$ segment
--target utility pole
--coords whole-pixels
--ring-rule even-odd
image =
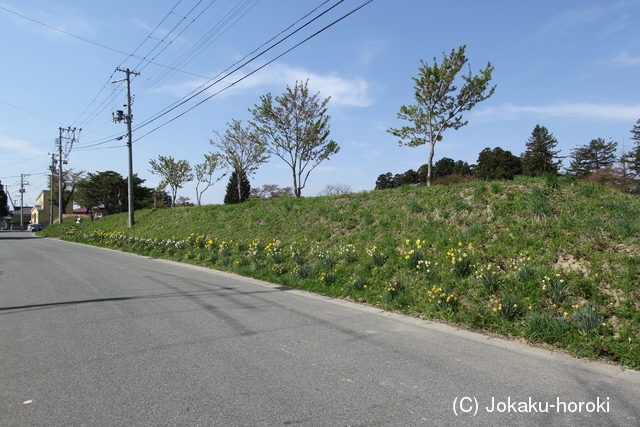
[[[62,144],[62,136],[63,128],[59,127],[59,133],[58,146],[59,150],[58,155],[59,155],[58,184],[58,200],[59,224],[62,224],[63,220],[63,197],[62,174],[63,167]]]
[[[125,116],[121,110],[117,110],[117,115],[113,115],[113,122],[119,122],[126,119],[128,142],[127,140],[128,154],[128,226],[131,227],[134,225],[134,211],[133,180],[133,167],[132,144],[132,121],[131,102],[130,77],[132,74],[138,76],[140,73],[125,69],[118,68],[115,70],[126,73],[126,79],[118,80],[111,82],[114,83],[124,80],[126,81],[127,89],[127,104],[126,102],[127,112]]]
[[[50,167],[51,175],[50,187],[49,204],[50,209],[49,210],[49,225],[53,224],[53,191],[55,171],[55,153],[51,153],[52,161],[52,163]]]
[[[23,227],[23,223],[24,195],[25,191],[24,186],[29,184],[24,182],[24,174],[21,174],[21,184],[19,192],[20,192],[21,197],[20,218],[20,231],[24,231]]]
[[[76,142],[76,128],[72,128],[68,127],[67,129],[59,128],[58,151],[59,160],[58,189],[59,224],[62,224],[64,211],[63,196],[63,187],[62,183],[63,179],[63,163],[67,164],[67,160],[63,160],[63,151],[62,146],[63,136],[63,132],[66,132],[67,136],[65,137],[68,145],[64,157],[67,157],[70,152],[74,142]],[[79,129],[78,136],[79,132],[83,129]]]

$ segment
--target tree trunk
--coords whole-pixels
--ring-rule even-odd
[[[427,186],[431,187],[432,175],[432,165],[433,161],[435,144],[434,142],[430,142],[430,152],[428,160],[427,175]]]

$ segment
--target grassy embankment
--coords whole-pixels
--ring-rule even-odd
[[[338,196],[253,202],[230,206],[209,206],[137,211],[135,227],[127,229],[127,214],[111,216],[92,223],[53,225],[39,234],[199,264],[297,288],[372,305],[412,315],[454,323],[473,330],[525,338],[531,342],[566,349],[576,356],[604,358],[636,369],[640,368],[640,200],[608,187],[554,178],[550,179],[519,179],[509,182],[475,182],[463,185],[398,189]]]

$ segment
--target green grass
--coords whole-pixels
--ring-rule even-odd
[[[640,200],[612,188],[562,179],[519,179],[509,182],[475,182],[457,185],[398,189],[303,199],[280,199],[229,206],[216,205],[136,211],[136,226],[127,228],[127,214],[109,216],[98,221],[50,226],[38,234],[202,265],[339,298],[343,298],[415,316],[437,319],[479,331],[529,339],[533,342],[567,349],[577,356],[603,358],[634,368],[640,368]]]

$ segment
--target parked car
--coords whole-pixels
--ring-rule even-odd
[[[43,227],[42,225],[38,223],[33,223],[35,224],[30,224],[27,228],[33,232],[40,231],[44,228]]]

